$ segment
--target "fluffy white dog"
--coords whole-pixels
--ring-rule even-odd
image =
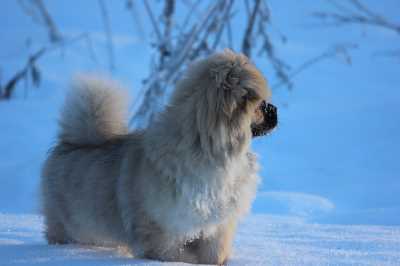
[[[278,124],[276,108],[267,103],[270,92],[262,75],[245,56],[226,50],[192,65],[177,86],[167,107],[145,130],[128,132],[125,116],[125,96],[114,83],[89,77],[79,79],[69,93],[61,115],[58,142],[51,151],[43,169],[41,186],[47,238],[49,243],[79,243],[99,245],[126,245],[136,256],[166,261],[180,261],[193,263],[222,264],[228,258],[237,220],[247,212],[255,195],[258,179],[256,158],[249,149],[252,136],[264,135]]]

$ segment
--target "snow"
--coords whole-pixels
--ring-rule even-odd
[[[301,219],[295,217],[266,215],[252,215],[246,219],[240,227],[234,245],[234,253],[228,264],[234,266],[257,265],[263,266],[274,265],[382,265],[400,265],[400,227],[374,226],[325,225],[308,223]],[[42,217],[37,215],[22,215],[0,214],[0,266],[14,265],[68,265],[72,266],[83,265],[186,265],[182,263],[165,263],[129,257],[120,249],[107,248],[76,245],[47,245],[42,235]]]

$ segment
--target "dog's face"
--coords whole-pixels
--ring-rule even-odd
[[[222,70],[223,76],[218,79],[222,80],[220,87],[221,87],[225,90],[224,97],[230,99],[226,102],[233,110],[235,107],[238,112],[225,112],[232,116],[240,116],[247,113],[251,118],[251,132],[253,137],[262,136],[266,135],[274,129],[277,125],[278,120],[277,113],[277,108],[269,102],[271,96],[271,92],[265,79],[260,72],[247,58],[242,55],[233,54],[233,59],[231,58],[232,54],[226,52],[215,56],[216,72],[221,73],[217,66],[224,65],[227,72],[225,74]],[[229,62],[233,65],[229,68]]]

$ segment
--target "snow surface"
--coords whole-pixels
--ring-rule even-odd
[[[228,265],[240,266],[249,265],[272,266],[283,265],[400,265],[400,228],[388,226],[373,226],[325,225],[308,223],[299,218],[267,215],[252,215],[246,219],[239,229],[234,245],[234,253]],[[4,266],[11,265],[123,265],[186,265],[182,263],[165,263],[129,257],[118,249],[75,245],[47,245],[42,235],[42,218],[37,215],[22,215],[0,214],[0,265]]]

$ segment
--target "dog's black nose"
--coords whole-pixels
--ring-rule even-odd
[[[266,103],[266,101],[262,101],[259,107],[262,112],[264,117],[264,121],[260,124],[254,124],[252,125],[252,129],[253,137],[265,135],[266,134],[276,127],[278,120],[277,107],[269,103]]]
[[[273,128],[277,125],[277,119],[278,121],[277,114],[277,107],[269,103],[267,103],[265,108],[264,115],[265,122],[268,124],[268,128],[272,129]]]
[[[266,110],[264,110],[268,113],[272,113],[273,114],[277,113],[277,108],[273,105],[269,103],[266,105]]]
[[[269,103],[266,103],[266,101],[262,101],[261,105],[260,106],[260,107],[263,112],[264,113],[268,113],[273,114],[277,113],[277,107],[276,107],[273,105]]]

